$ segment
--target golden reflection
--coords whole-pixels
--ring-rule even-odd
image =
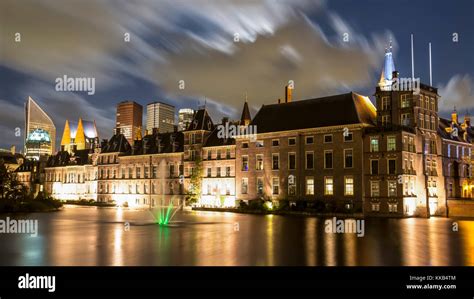
[[[306,264],[309,266],[316,266],[317,264],[317,231],[317,227],[318,223],[316,218],[308,218],[306,224],[305,236],[306,252]]]
[[[114,229],[114,240],[113,244],[114,244],[113,248],[112,259],[113,260],[112,264],[115,266],[121,266],[124,264],[123,257],[123,236],[124,230],[123,225],[119,224]]]
[[[345,258],[345,266],[356,266],[356,254],[357,254],[356,250],[357,234],[343,234],[343,239]]]
[[[428,246],[430,262],[429,265],[436,266],[445,266],[449,265],[450,249],[451,244],[444,242],[443,243],[440,236],[443,232],[439,230],[440,227],[445,230],[443,226],[445,223],[445,219],[431,218],[428,222],[428,230],[427,234],[428,238]],[[449,229],[447,234],[450,234]]]
[[[267,234],[266,232],[267,238],[267,260],[266,265],[270,266],[274,266],[275,265],[274,260],[274,246],[273,248],[274,243],[273,234],[273,230],[274,220],[273,215],[266,215],[267,229]]]
[[[458,221],[459,225],[459,232],[461,235],[462,242],[463,246],[463,248],[462,252],[464,252],[464,265],[469,266],[474,266],[474,221]]]
[[[336,258],[336,234],[334,233],[327,233],[323,231],[324,239],[325,260],[325,262],[324,260],[326,266],[335,266],[337,265]]]
[[[401,243],[402,251],[402,264],[405,266],[413,266],[422,265],[419,261],[416,256],[417,255],[416,232],[416,218],[410,218],[408,219],[400,220],[400,227],[401,225],[400,233],[400,237],[402,244]]]

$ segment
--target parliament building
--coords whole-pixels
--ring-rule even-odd
[[[199,200],[194,204],[201,207],[231,208],[257,200],[264,200],[274,206],[285,204],[334,213],[362,214],[368,216],[401,217],[437,215],[450,216],[452,211],[461,211],[474,197],[474,184],[471,161],[474,133],[468,114],[461,123],[455,109],[450,120],[438,116],[438,102],[440,97],[436,88],[421,83],[418,90],[400,90],[392,87],[400,76],[394,66],[391,49],[387,49],[381,77],[375,90],[375,105],[366,97],[353,92],[325,97],[293,101],[290,88],[286,88],[284,101],[262,106],[252,119],[246,100],[240,121],[232,122],[226,119],[216,125],[205,108],[197,110],[186,130],[163,133],[156,130],[136,135],[132,145],[118,127],[111,139],[92,146],[72,146],[74,138],[68,134],[60,151],[49,158],[45,172],[45,190],[59,200],[93,200],[125,206],[148,207],[172,203],[176,205],[182,204],[190,193],[199,192]],[[227,123],[242,128],[253,125],[257,130],[257,134],[222,138],[218,130]],[[193,178],[197,175],[201,177],[200,186],[193,186]]]

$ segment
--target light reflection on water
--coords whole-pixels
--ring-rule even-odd
[[[166,265],[214,265],[234,266],[269,265],[347,266],[368,265],[398,265],[413,266],[474,265],[474,221],[440,218],[422,219],[418,218],[404,219],[367,219],[365,223],[365,237],[358,237],[354,234],[337,234],[325,233],[324,219],[269,215],[265,216],[227,213],[203,212],[180,212],[175,215],[173,227],[163,227],[152,224],[153,216],[147,211],[109,208],[79,207],[68,206],[62,212],[31,214],[27,218],[39,220],[39,237],[17,234],[0,234],[1,253],[0,265]],[[459,231],[453,231],[453,221],[459,223]],[[130,231],[125,230],[126,222],[130,223]]]

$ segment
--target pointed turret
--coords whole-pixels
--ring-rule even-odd
[[[392,53],[392,45],[390,41],[390,47],[385,49],[385,54],[383,67],[378,85],[381,89],[386,90],[390,90],[393,82],[393,72],[395,72],[395,68]]]
[[[70,129],[69,122],[70,121],[66,120],[64,128],[63,135],[61,141],[61,148],[69,146],[71,142],[71,134]]]
[[[84,129],[83,123],[81,118],[79,118],[77,129],[74,142],[76,145],[77,150],[82,150],[86,148],[86,142],[85,138]]]
[[[247,126],[249,125],[251,121],[251,117],[248,105],[247,98],[246,98],[243,109],[240,122],[240,125]]]

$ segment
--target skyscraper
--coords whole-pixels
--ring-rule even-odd
[[[189,125],[192,121],[194,113],[194,110],[189,108],[184,108],[179,110],[179,116],[178,131],[181,131],[186,130]]]
[[[160,133],[170,132],[174,132],[175,114],[175,107],[171,105],[165,103],[159,102],[155,102],[147,104],[147,124],[146,128],[150,133],[154,128],[158,128]]]
[[[55,147],[56,129],[52,120],[36,102],[29,96],[25,106],[25,154],[27,158],[39,160],[40,156],[51,155],[55,152]]]
[[[130,144],[132,144],[139,130],[141,135],[142,123],[143,107],[139,104],[133,101],[124,101],[117,104],[116,124],[116,128],[120,128],[120,130]]]

